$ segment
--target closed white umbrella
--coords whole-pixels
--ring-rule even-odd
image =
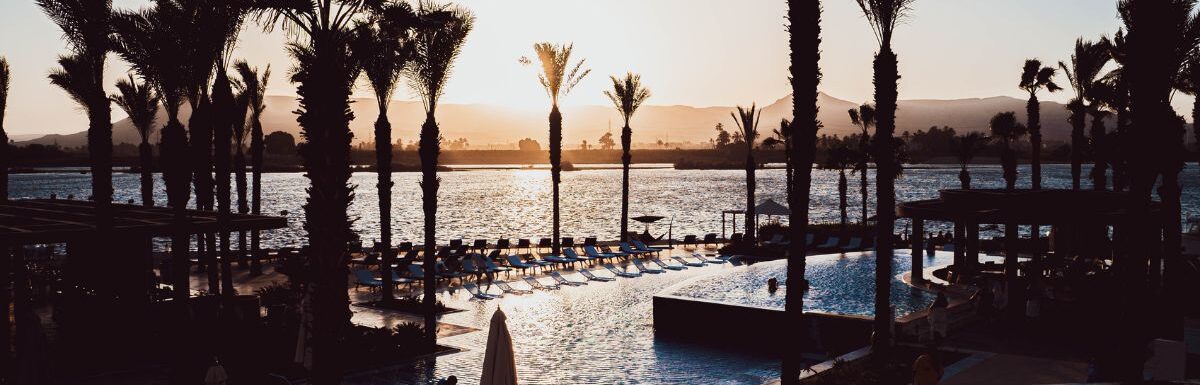
[[[501,309],[497,309],[491,320],[480,385],[517,385],[517,376],[511,336],[506,325],[506,317]]]

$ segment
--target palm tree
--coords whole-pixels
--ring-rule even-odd
[[[213,128],[213,171],[216,175],[217,222],[222,225],[219,235],[222,294],[230,298],[236,294],[233,284],[231,263],[233,259],[230,232],[226,229],[232,217],[232,209],[231,192],[233,187],[231,177],[233,156],[232,151],[234,126],[244,125],[244,111],[238,113],[232,82],[228,75],[228,69],[231,64],[231,54],[245,15],[244,8],[229,2],[218,5],[206,5],[202,14],[206,23],[203,36],[207,37],[212,43],[211,48],[217,50],[213,62],[215,77],[212,85],[211,108]],[[243,117],[242,123],[235,121],[239,115]]]
[[[758,125],[761,115],[761,110],[757,110],[754,103],[748,110],[738,105],[736,113],[730,113],[746,145],[746,199],[747,205],[745,216],[747,222],[745,238],[752,245],[756,242],[755,231],[757,226],[755,210],[756,202],[755,198],[756,182],[755,173],[756,165],[753,154],[754,143],[758,135]]]
[[[822,166],[824,169],[839,170],[839,176],[838,186],[839,196],[839,206],[841,217],[841,226],[843,229],[848,225],[847,202],[847,196],[848,184],[846,174],[846,169],[854,166],[856,159],[861,159],[847,144],[840,144],[831,149]]]
[[[1015,189],[1017,174],[1017,159],[1015,151],[1012,147],[1013,144],[1027,133],[1026,127],[1018,122],[1013,111],[999,113],[993,116],[990,121],[990,128],[993,139],[999,141],[1001,148],[1001,159],[1003,170],[1003,177],[1006,183],[1006,189],[1010,190]]]
[[[159,1],[152,8],[144,11],[118,14],[114,21],[114,27],[116,39],[115,50],[140,75],[156,88],[156,94],[160,97],[167,119],[165,126],[160,130],[160,167],[167,194],[167,203],[172,209],[176,232],[172,236],[171,272],[173,287],[173,301],[184,305],[190,295],[188,266],[190,262],[190,239],[183,226],[186,222],[186,208],[191,195],[189,187],[192,169],[187,151],[189,147],[187,133],[179,117],[180,108],[188,88],[187,78],[191,64],[187,59],[189,46],[191,17],[188,11],[175,2]]]
[[[1036,93],[1043,88],[1050,92],[1055,92],[1061,89],[1053,80],[1056,70],[1052,67],[1043,67],[1041,62],[1037,59],[1027,59],[1024,64],[1019,87],[1030,95],[1026,105],[1027,114],[1027,127],[1029,131],[1032,150],[1031,159],[1032,188],[1036,190],[1041,188],[1041,143],[1042,136],[1040,130],[1040,106]]]
[[[6,132],[4,128],[4,119],[7,103],[10,81],[10,72],[9,65],[6,58],[0,56],[0,201],[7,201],[8,197],[8,174],[10,150],[8,144],[9,140]]]
[[[971,189],[971,179],[968,167],[974,157],[978,155],[985,147],[987,140],[985,136],[976,132],[959,135],[953,143],[954,147],[953,149],[960,166],[959,178],[962,190]]]
[[[876,134],[874,138],[874,160],[876,158],[877,224],[875,316],[875,336],[872,347],[878,350],[886,347],[891,339],[889,327],[891,317],[889,303],[890,295],[891,265],[894,254],[895,190],[894,182],[900,168],[896,164],[894,133],[896,106],[898,94],[897,82],[899,78],[897,57],[891,47],[893,32],[900,21],[909,15],[914,0],[856,0],[869,23],[879,44],[879,51],[876,55],[874,65],[875,104],[876,108]]]
[[[243,93],[247,99],[249,113],[251,166],[252,170],[251,213],[255,215],[261,215],[261,177],[263,170],[263,134],[261,118],[266,108],[265,95],[271,71],[269,64],[260,76],[257,68],[251,68],[247,62],[241,61],[234,65],[244,86]],[[260,248],[260,233],[257,229],[250,234],[250,248],[252,253],[257,253]],[[251,275],[257,275],[261,273],[261,265],[258,258],[251,258]]]
[[[319,385],[340,383],[342,357],[338,356],[341,336],[351,323],[347,288],[347,244],[354,237],[348,210],[354,196],[350,184],[350,146],[353,136],[348,124],[354,117],[350,109],[350,95],[361,68],[351,47],[358,30],[369,24],[360,23],[376,15],[385,15],[395,3],[387,1],[334,0],[315,2],[295,2],[258,0],[249,2],[260,22],[268,29],[280,24],[293,38],[287,49],[296,62],[290,78],[297,86],[299,123],[305,140],[299,151],[310,185],[305,211],[305,228],[309,235],[308,270],[304,293],[312,307],[305,317],[311,325],[312,380]],[[425,329],[435,329],[432,322]]]
[[[578,83],[590,73],[590,69],[583,69],[586,59],[581,59],[572,66],[569,61],[573,48],[573,44],[555,44],[544,42],[533,45],[541,65],[541,69],[538,73],[539,82],[546,91],[552,102],[552,107],[549,117],[549,154],[552,178],[552,198],[553,202],[552,217],[553,226],[552,235],[552,253],[556,255],[560,254],[560,228],[559,187],[561,180],[561,161],[562,117],[558,104],[559,99],[566,96]],[[528,63],[528,58],[522,61]]]
[[[1070,87],[1074,90],[1075,96],[1067,106],[1071,114],[1068,119],[1072,126],[1071,144],[1072,176],[1072,186],[1074,190],[1080,189],[1081,167],[1084,141],[1085,114],[1092,114],[1094,118],[1091,134],[1095,159],[1095,166],[1092,173],[1094,180],[1099,172],[1099,183],[1094,183],[1098,189],[1105,189],[1104,163],[1099,155],[1099,149],[1103,146],[1102,139],[1104,135],[1103,116],[1099,114],[1099,105],[1094,96],[1094,87],[1103,67],[1111,60],[1111,44],[1106,37],[1102,37],[1096,42],[1078,38],[1071,58],[1070,64],[1060,61],[1059,66],[1069,80]]]
[[[854,153],[858,158],[854,165],[854,172],[858,172],[860,176],[860,190],[862,202],[862,214],[861,221],[865,224],[868,217],[868,185],[867,174],[870,158],[870,135],[869,130],[875,123],[875,110],[873,106],[864,103],[856,109],[849,109],[848,113],[853,124],[861,128],[858,146],[858,150]]]
[[[438,20],[437,24],[423,21],[410,40],[412,57],[405,70],[410,86],[420,94],[426,114],[426,119],[421,128],[418,151],[421,160],[424,221],[424,273],[425,277],[423,303],[425,310],[425,335],[428,345],[436,344],[436,325],[435,302],[436,274],[435,268],[437,195],[440,179],[437,175],[437,164],[440,151],[440,129],[436,120],[436,108],[453,67],[467,36],[473,28],[475,19],[473,14],[464,8],[448,5],[441,5],[430,2],[420,2],[416,10],[419,20]]]
[[[1178,86],[1179,90],[1193,96],[1194,100],[1192,108],[1191,116],[1193,123],[1193,133],[1198,150],[1200,150],[1200,124],[1195,123],[1200,121],[1200,102],[1200,55],[1192,55],[1186,64]],[[1200,155],[1196,158],[1198,166],[1200,164]]]
[[[392,267],[396,256],[392,250],[391,205],[392,183],[392,128],[387,116],[388,106],[402,76],[408,57],[406,42],[408,25],[392,25],[368,26],[360,29],[357,49],[362,58],[363,71],[375,95],[378,111],[374,134],[380,228],[381,275],[385,280],[390,278],[394,271]],[[382,285],[382,302],[389,303],[394,301],[394,285]],[[400,6],[406,13],[412,13],[406,2]]]
[[[154,206],[152,167],[152,148],[149,141],[158,109],[160,98],[153,90],[151,85],[144,82],[140,83],[130,74],[128,79],[121,80],[115,85],[120,93],[110,96],[112,102],[126,112],[138,133],[141,141],[139,145],[139,155],[141,171],[141,193],[143,206]]]
[[[789,220],[789,238],[795,240],[804,239],[807,232],[809,215],[811,176],[817,133],[821,123],[817,120],[817,105],[818,91],[821,75],[819,64],[820,54],[820,28],[821,6],[820,1],[789,0],[787,13],[790,57],[789,78],[793,96],[792,110],[793,122],[783,127],[788,147],[790,172],[788,200],[791,213]],[[789,283],[785,288],[785,315],[790,325],[803,325],[803,294],[808,285],[805,277],[807,248],[803,242],[791,242],[787,250],[787,265],[786,278]],[[789,338],[785,345],[790,348],[784,355],[781,365],[781,380],[784,385],[793,385],[799,382],[801,349],[802,343],[796,337],[805,333],[785,333]]]
[[[50,74],[51,83],[63,89],[87,112],[89,124],[87,137],[90,169],[92,177],[92,195],[96,205],[96,217],[98,229],[102,232],[111,226],[112,179],[112,130],[110,101],[104,87],[104,70],[107,56],[112,46],[111,35],[112,7],[111,0],[82,1],[78,0],[35,0],[44,12],[63,32],[70,54],[59,58],[60,67]]]
[[[238,92],[234,95],[234,106],[232,124],[232,129],[234,149],[233,166],[235,177],[235,187],[237,199],[237,209],[239,214],[248,214],[250,210],[248,199],[245,150],[248,131],[247,121],[250,99],[245,84],[238,80],[231,80]],[[247,240],[247,235],[245,231],[239,231],[238,238],[238,263],[240,268],[244,269],[248,267]]]
[[[793,193],[793,177],[794,179],[793,165],[791,159],[791,149],[792,145],[791,134],[791,123],[787,118],[781,119],[780,128],[772,130],[772,137],[767,139],[773,139],[774,142],[783,144],[785,160],[785,172],[786,192],[790,203],[790,198]],[[763,144],[767,145],[767,140],[764,140]]]
[[[628,229],[629,189],[629,175],[631,159],[631,149],[632,131],[629,124],[633,115],[643,102],[651,96],[650,91],[641,84],[639,75],[628,72],[624,78],[609,76],[613,83],[613,90],[603,92],[613,103],[615,107],[621,114],[624,121],[621,138],[622,148],[622,203],[619,239],[623,242],[627,241]]]

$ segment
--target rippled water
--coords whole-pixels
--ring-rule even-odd
[[[439,196],[438,239],[443,242],[455,238],[545,238],[551,234],[550,173],[543,169],[474,169],[439,173],[442,180]],[[631,170],[631,216],[658,215],[668,217],[650,228],[655,235],[665,234],[673,218],[673,236],[681,238],[686,234],[721,233],[721,210],[745,208],[745,175],[743,170],[679,170],[659,168]],[[619,231],[620,169],[590,169],[563,173],[562,194],[562,235],[616,239]],[[296,245],[305,236],[301,227],[308,180],[299,173],[272,173],[263,175],[263,212],[273,215],[288,210],[290,227],[263,235],[267,246]],[[418,183],[420,173],[395,173],[393,193],[394,242],[422,239],[421,195]],[[52,193],[64,198],[70,193],[81,199],[90,194],[90,175],[68,172],[12,175],[11,194],[15,197],[48,197]],[[958,188],[957,166],[907,169],[897,184],[898,202],[935,198],[939,189]],[[374,173],[355,173],[351,181],[358,186],[351,210],[357,220],[353,226],[365,240],[378,239],[377,193]],[[837,171],[815,170],[810,211],[813,222],[838,222]],[[1200,169],[1190,162],[1182,174],[1184,217],[1200,215],[1200,173]],[[757,200],[771,199],[786,202],[783,169],[770,169],[757,172]],[[999,166],[975,166],[971,168],[974,188],[1003,188]],[[1070,165],[1047,165],[1042,168],[1045,188],[1070,188]],[[117,200],[139,199],[138,175],[119,173],[113,177]],[[850,221],[862,218],[856,176],[851,174]],[[1020,170],[1019,186],[1029,186],[1028,165]],[[927,223],[927,231],[943,230],[944,223]],[[165,195],[159,178],[156,195],[164,203]],[[899,220],[896,231],[903,231],[908,222]],[[642,225],[632,221],[631,229],[642,230]],[[874,197],[870,199],[870,215],[874,215]],[[1083,180],[1084,188],[1090,188],[1090,179]]]

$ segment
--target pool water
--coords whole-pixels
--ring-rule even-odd
[[[439,339],[440,344],[466,349],[462,352],[402,365],[382,372],[348,378],[346,384],[427,384],[432,379],[456,375],[462,383],[478,383],[490,319],[496,308],[504,309],[513,341],[520,384],[761,384],[779,377],[779,360],[776,356],[654,338],[654,327],[669,328],[673,325],[653,325],[652,296],[666,290],[676,290],[675,294],[750,305],[783,308],[783,289],[776,296],[766,293],[766,280],[774,276],[784,282],[785,260],[745,266],[714,265],[620,280],[521,295],[506,295],[501,299],[486,301],[475,300],[462,290],[438,295],[449,306],[467,311],[443,315],[441,322],[476,328],[481,330]],[[807,273],[813,288],[805,295],[805,310],[844,314],[872,315],[874,260],[872,253],[852,253],[809,257]],[[893,268],[898,277],[893,282],[893,301],[901,315],[932,303],[933,295],[907,286],[897,279],[910,268],[909,255],[899,250]],[[924,261],[928,267],[950,263],[952,254],[940,252]],[[563,272],[568,279],[582,281],[583,277],[573,272]],[[522,281],[513,284],[514,288],[527,288]]]
[[[804,311],[849,315],[874,316],[875,260],[873,251],[838,254],[830,254],[807,257],[806,276],[811,287],[804,295]],[[750,306],[780,309],[784,309],[787,261],[780,260],[733,268],[721,273],[697,278],[682,284],[670,293],[674,295]],[[896,250],[892,265],[892,271],[895,275],[891,282],[891,304],[895,306],[896,316],[900,317],[928,307],[936,297],[934,293],[913,288],[902,281],[900,277],[911,271],[911,254],[909,250]],[[947,265],[953,262],[953,253],[940,251],[932,255],[922,256],[925,268]],[[776,277],[781,287],[774,295],[767,290],[767,280]]]

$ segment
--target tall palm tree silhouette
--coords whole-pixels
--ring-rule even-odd
[[[1037,96],[1037,92],[1044,88],[1050,92],[1055,92],[1061,89],[1053,80],[1056,70],[1052,67],[1045,66],[1037,59],[1027,59],[1024,64],[1019,87],[1030,95],[1026,105],[1027,117],[1027,126],[1031,144],[1031,168],[1032,188],[1036,190],[1041,188],[1041,149],[1042,137],[1040,129],[1040,106]]]
[[[1094,120],[1091,134],[1093,146],[1093,155],[1096,160],[1092,178],[1096,178],[1096,172],[1105,168],[1102,158],[1095,156],[1100,153],[1099,149],[1103,147],[1103,116],[1098,113],[1100,104],[1096,101],[1094,88],[1103,68],[1111,59],[1111,44],[1106,37],[1102,37],[1097,41],[1077,39],[1070,63],[1059,61],[1059,67],[1067,77],[1075,95],[1068,105],[1071,114],[1068,119],[1072,126],[1071,144],[1072,178],[1072,188],[1076,190],[1080,189],[1081,167],[1084,144],[1084,130],[1086,114],[1091,114],[1099,119]],[[1104,171],[1100,171],[1100,183],[1096,184],[1097,189],[1104,189]]]
[[[44,12],[63,32],[70,54],[59,58],[60,68],[53,70],[49,76],[52,84],[64,89],[87,113],[89,122],[87,138],[90,170],[92,177],[92,195],[95,205],[98,230],[103,231],[111,227],[112,177],[112,130],[110,101],[105,90],[104,73],[106,58],[112,47],[111,33],[113,12],[111,0],[35,0],[37,4]]]
[[[237,91],[234,96],[232,125],[233,145],[233,167],[235,178],[235,188],[237,200],[237,213],[242,214],[248,214],[250,210],[248,199],[248,184],[246,172],[246,159],[245,152],[248,136],[248,128],[247,119],[249,111],[250,97],[247,93],[254,92],[247,89],[245,83],[233,78],[231,82]],[[247,241],[247,235],[245,231],[238,231],[238,261],[239,267],[244,269],[248,267]]]
[[[311,326],[312,381],[318,384],[340,383],[343,358],[338,355],[341,337],[351,324],[347,288],[347,244],[354,236],[348,209],[354,198],[350,178],[350,146],[353,136],[348,126],[354,116],[350,109],[350,95],[360,70],[360,63],[352,48],[357,29],[367,26],[362,21],[386,14],[396,3],[389,1],[334,0],[315,2],[258,0],[249,2],[258,20],[268,30],[280,24],[293,38],[287,49],[296,62],[289,79],[296,84],[299,100],[298,119],[305,141],[298,149],[310,184],[305,210],[305,229],[308,233],[306,297],[312,307],[304,318]],[[434,329],[432,322],[427,329]]]
[[[4,119],[7,106],[7,102],[10,86],[10,68],[6,58],[0,56],[0,201],[7,201],[9,195],[8,176],[9,161],[10,157],[9,140],[4,125]]]
[[[629,72],[622,78],[610,76],[613,83],[613,89],[604,91],[605,95],[613,102],[614,106],[622,116],[624,123],[621,136],[622,152],[622,203],[619,239],[623,242],[628,240],[629,182],[629,177],[631,158],[631,145],[632,131],[630,124],[632,117],[639,107],[651,96],[651,92],[641,84],[640,76]]]
[[[782,129],[787,133],[790,170],[793,179],[789,179],[789,238],[793,240],[788,247],[786,277],[789,283],[785,288],[785,315],[790,325],[803,325],[803,294],[808,285],[805,278],[807,245],[797,240],[804,239],[808,228],[811,173],[815,152],[816,138],[820,123],[817,119],[818,86],[821,78],[819,63],[820,55],[820,33],[821,1],[789,0],[787,13],[789,44],[789,78],[793,96],[792,111],[793,121]],[[785,333],[789,349],[784,355],[781,364],[781,380],[784,385],[793,385],[798,382],[801,369],[801,333]]]
[[[429,345],[436,343],[435,291],[436,287],[436,229],[437,195],[440,179],[437,175],[437,164],[440,151],[440,129],[436,120],[436,111],[446,83],[468,35],[474,27],[475,17],[471,12],[458,6],[421,2],[415,11],[421,22],[410,40],[412,57],[405,70],[410,86],[420,94],[427,117],[421,128],[419,142],[422,176],[421,182],[424,217],[424,289],[423,301],[425,321],[425,338]]]
[[[783,144],[785,159],[785,176],[786,192],[790,203],[790,198],[793,193],[794,170],[791,151],[793,144],[791,136],[791,123],[787,118],[782,118],[780,124],[780,128],[772,130],[772,136],[778,142]]]
[[[847,203],[848,183],[846,175],[846,169],[854,166],[856,159],[860,158],[847,144],[840,144],[830,150],[822,166],[824,169],[837,170],[839,174],[838,187],[839,197],[840,223],[844,230],[848,223]]]
[[[552,253],[556,255],[560,254],[560,211],[559,186],[561,181],[562,117],[558,104],[559,99],[566,96],[578,83],[590,73],[590,69],[582,68],[586,61],[582,59],[571,66],[570,59],[574,44],[555,44],[544,42],[534,44],[534,50],[542,67],[538,74],[539,82],[551,99],[552,107],[549,117],[549,154],[552,178]],[[524,63],[529,63],[528,59],[523,59]]]
[[[261,118],[266,109],[265,95],[271,73],[270,64],[266,67],[260,77],[258,67],[252,68],[246,61],[240,61],[234,65],[244,86],[243,93],[246,97],[249,111],[250,139],[250,152],[252,173],[251,204],[251,213],[256,216],[261,214],[261,189],[263,166],[263,134]],[[260,249],[260,231],[255,230],[250,233],[250,246],[251,252],[257,254]],[[261,265],[258,256],[251,259],[251,275],[261,274]]]
[[[111,101],[125,111],[140,137],[139,149],[140,181],[140,188],[143,206],[154,206],[153,187],[153,157],[150,139],[160,100],[159,96],[155,93],[151,84],[144,82],[138,82],[133,75],[129,75],[128,79],[123,79],[115,83],[119,93],[110,96]]]
[[[1197,153],[1200,154],[1200,126],[1194,122],[1200,122],[1200,103],[1200,55],[1193,55],[1186,64],[1184,72],[1181,77],[1180,91],[1181,91],[1193,96],[1194,100],[1191,115],[1193,123],[1193,133],[1197,148]],[[1198,165],[1200,165],[1200,155],[1196,159]]]
[[[745,238],[751,245],[756,242],[755,233],[756,227],[755,200],[756,180],[755,176],[756,166],[753,151],[755,142],[758,136],[758,125],[761,115],[761,110],[757,110],[756,106],[752,103],[751,107],[747,109],[740,106],[736,106],[736,112],[730,113],[746,145],[746,161],[745,165],[746,177],[746,209],[745,213],[746,223]]]
[[[957,136],[953,143],[953,150],[960,167],[959,179],[961,188],[965,190],[971,188],[971,177],[967,167],[975,157],[985,148],[987,139],[985,136],[977,132],[973,132]]]
[[[897,83],[899,78],[897,57],[892,50],[891,43],[895,27],[911,13],[913,0],[856,0],[869,23],[879,44],[879,52],[875,55],[874,72],[876,119],[876,134],[873,140],[875,149],[873,157],[876,161],[877,223],[875,316],[873,349],[880,350],[886,348],[891,339],[889,327],[892,315],[889,308],[890,296],[891,265],[894,254],[895,180],[900,169],[896,162],[894,134],[896,106],[898,95]]]
[[[401,3],[396,9],[407,14],[403,23],[378,24],[359,29],[357,50],[362,58],[363,71],[375,95],[378,111],[374,132],[380,229],[381,275],[385,280],[390,278],[394,271],[392,267],[396,256],[392,249],[391,203],[392,185],[392,127],[387,117],[388,106],[402,76],[409,56],[406,41],[413,15],[408,3]],[[382,302],[389,303],[394,301],[394,285],[382,285]]]
[[[861,128],[858,146],[858,150],[852,153],[858,157],[855,162],[853,171],[859,173],[860,177],[860,190],[862,202],[862,212],[861,221],[865,224],[868,217],[868,204],[869,200],[867,171],[869,166],[870,158],[870,127],[875,124],[875,108],[869,104],[862,104],[856,109],[849,109],[848,113],[853,124]]]
[[[1017,157],[1015,151],[1012,147],[1014,143],[1027,134],[1027,128],[1016,120],[1016,116],[1014,112],[1009,111],[996,114],[991,119],[989,125],[991,132],[992,138],[1000,143],[1001,149],[1001,159],[1003,171],[1003,175],[1006,185],[1006,189],[1010,190],[1015,189],[1017,177]]]
[[[192,10],[175,2],[157,1],[152,8],[137,12],[125,12],[118,14],[114,21],[116,41],[115,50],[133,69],[155,87],[168,120],[160,131],[160,166],[167,195],[167,203],[172,209],[176,232],[172,233],[171,280],[173,287],[173,300],[180,305],[185,304],[189,295],[190,236],[183,227],[186,223],[186,208],[191,196],[190,185],[192,171],[187,133],[179,118],[180,108],[189,87],[188,76],[193,70],[189,57],[190,47],[195,35],[191,33]]]

